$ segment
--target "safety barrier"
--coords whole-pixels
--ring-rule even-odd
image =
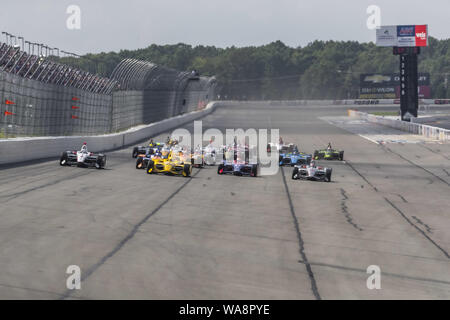
[[[80,148],[84,141],[88,144],[89,151],[96,152],[102,152],[116,149],[137,143],[156,135],[172,130],[182,125],[203,117],[212,112],[218,107],[225,104],[221,102],[211,102],[201,110],[192,112],[177,116],[147,125],[132,128],[126,131],[118,133],[94,136],[47,137],[14,138],[8,139],[0,139],[0,164],[6,164],[28,162],[44,159],[56,158],[64,151]]]
[[[181,114],[204,108],[213,97],[216,83],[214,78],[194,76],[187,72],[181,72],[142,61],[132,60],[147,68],[144,73],[124,63],[119,64],[117,72],[113,73],[114,78],[109,82],[117,84],[117,90],[110,93],[98,93],[75,87],[49,83],[22,77],[16,74],[0,71],[0,137],[29,136],[47,136],[96,135],[121,131],[137,125],[152,123]]]
[[[355,117],[361,119],[367,120],[368,122],[375,123],[383,125],[403,131],[409,132],[413,134],[419,135],[436,140],[445,141],[450,141],[450,130],[440,128],[416,123],[409,122],[388,118],[354,110],[349,109],[347,114],[351,117]]]

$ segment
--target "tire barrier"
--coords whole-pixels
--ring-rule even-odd
[[[366,120],[366,121],[383,125],[396,129],[414,134],[419,135],[436,140],[443,141],[450,141],[450,130],[445,129],[416,123],[397,120],[358,111],[349,109],[348,112],[348,116]]]

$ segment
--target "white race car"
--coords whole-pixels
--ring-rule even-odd
[[[203,151],[204,161],[206,165],[210,165],[211,166],[216,164],[216,160],[219,158],[217,156],[219,152],[220,151],[211,144],[210,144],[203,148]]]
[[[295,180],[299,179],[304,180],[324,181],[329,182],[331,181],[332,169],[315,165],[313,160],[310,165],[296,165],[292,173],[292,179]]]
[[[106,165],[106,155],[102,154],[95,154],[91,152],[88,152],[87,147],[85,142],[80,151],[64,151],[60,158],[60,165],[65,166],[76,165],[82,167],[94,167],[94,166],[98,169],[103,169]]]

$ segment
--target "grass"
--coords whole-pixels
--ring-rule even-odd
[[[397,111],[377,111],[375,112],[371,112],[369,113],[375,115],[380,116],[398,116],[399,114],[399,112]]]

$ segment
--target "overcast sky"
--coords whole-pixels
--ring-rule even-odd
[[[114,0],[2,0],[0,15],[0,29],[16,35],[22,36],[31,41],[39,42],[80,54],[91,52],[95,53],[147,47],[151,44],[175,44],[181,42],[193,45],[214,45],[220,47],[258,45],[280,40],[290,46],[303,46],[314,40],[354,40],[366,42],[375,40],[375,31],[367,29],[366,24],[368,16],[366,10],[369,5],[378,5],[381,9],[382,25],[401,24],[428,24],[431,35],[440,39],[450,38],[450,0],[254,0]],[[70,30],[65,26],[69,15],[65,11],[69,5],[78,5],[81,10],[81,30]],[[5,41],[3,35],[0,40]]]

